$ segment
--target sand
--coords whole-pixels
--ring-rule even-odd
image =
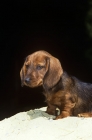
[[[54,116],[48,115],[49,114],[45,113],[46,107],[43,107],[43,108],[32,110],[25,112],[21,112],[9,118],[3,119],[5,120],[0,121],[0,140],[92,140],[92,118],[85,118],[73,117],[69,117],[62,119],[57,120],[53,120]]]

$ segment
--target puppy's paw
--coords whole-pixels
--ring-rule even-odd
[[[84,117],[84,114],[78,114],[78,117]]]
[[[68,115],[61,114],[59,115],[54,119],[56,120],[68,117]]]
[[[64,117],[60,116],[57,116],[54,120],[62,119]]]
[[[77,117],[92,117],[92,113],[81,113],[77,115],[79,116]]]

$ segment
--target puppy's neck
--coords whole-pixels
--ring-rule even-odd
[[[46,93],[49,93],[57,91],[58,88],[59,90],[59,85],[61,88],[60,84],[61,86],[60,82],[61,84],[61,77],[60,79],[57,83],[57,84],[52,87],[49,87],[49,88],[45,85],[44,84],[43,88]]]

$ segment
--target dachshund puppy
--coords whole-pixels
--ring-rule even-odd
[[[21,82],[22,86],[24,85],[28,86],[32,88],[43,85],[44,93],[46,100],[48,106],[46,111],[47,113],[52,115],[56,115],[56,119],[65,118],[63,117],[71,116],[88,117],[92,117],[92,84],[82,82],[75,77],[71,76],[70,76],[65,72],[63,70],[61,64],[58,59],[52,56],[52,55],[45,51],[37,51],[30,55],[28,55],[20,72]],[[60,111],[60,113],[58,116],[57,113],[56,109],[57,107]]]

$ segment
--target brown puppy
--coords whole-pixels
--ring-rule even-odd
[[[56,119],[63,118],[69,116],[75,116],[92,117],[92,84],[90,84],[82,82],[76,78],[68,75],[66,72],[64,72],[58,59],[52,56],[52,55],[45,51],[38,51],[28,56],[27,57],[21,70],[20,73],[21,80],[22,86],[25,85],[31,87],[43,86],[44,92],[45,98],[46,96],[46,101],[48,105],[47,110],[46,112],[49,114],[55,115],[57,116]],[[57,113],[56,108],[60,109],[60,115],[57,115]]]

